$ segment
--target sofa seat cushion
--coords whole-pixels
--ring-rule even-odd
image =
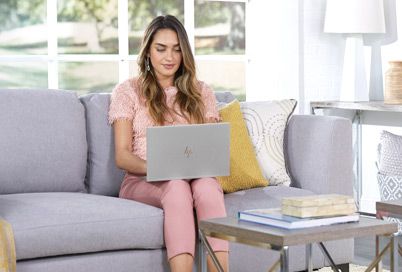
[[[238,211],[241,211],[251,209],[276,208],[280,208],[282,204],[282,198],[287,197],[294,197],[301,196],[314,195],[314,193],[310,191],[302,189],[292,187],[276,186],[269,186],[267,187],[259,187],[246,190],[239,191],[225,195],[225,204],[228,217],[229,216],[237,215]]]
[[[133,201],[111,197],[78,193],[32,193],[24,194],[0,195],[0,215],[11,224],[14,234],[17,260],[27,259],[50,256],[124,249],[152,249],[164,247],[163,230],[163,210]]]

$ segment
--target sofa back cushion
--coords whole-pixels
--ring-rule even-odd
[[[18,89],[0,89],[0,194],[39,192],[85,192],[85,178],[87,154],[87,148],[84,109],[75,92],[68,91],[41,89],[29,89],[24,90]]]
[[[114,133],[113,126],[108,124],[108,116],[110,100],[110,93],[94,93],[80,96],[80,99],[85,108],[87,125],[88,155],[88,160],[86,181],[88,192],[92,194],[97,194],[111,196],[118,196],[121,184],[124,178],[125,172],[117,167],[115,160]],[[235,97],[229,92],[215,92],[216,100],[226,103],[233,101]]]
[[[121,184],[125,174],[125,172],[116,166],[115,157],[114,134],[113,126],[108,124],[108,115],[110,100],[110,93],[93,93],[80,96],[80,99],[84,106],[87,124],[88,156],[88,160],[86,182],[87,188],[89,193],[94,194],[112,196],[118,196]]]

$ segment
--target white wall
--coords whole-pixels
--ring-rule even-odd
[[[247,15],[247,52],[249,60],[249,64],[247,72],[247,101],[290,98],[299,99],[299,0],[265,1],[267,0],[251,0],[248,5]]]
[[[326,0],[286,0],[280,1],[250,0],[248,7],[247,19],[249,24],[247,50],[250,59],[250,63],[247,73],[247,100],[262,100],[286,98],[297,98],[299,103],[299,113],[310,114],[309,101],[332,100],[338,100],[340,92],[345,41],[344,37],[340,34],[323,33],[323,24],[325,16]],[[379,198],[375,167],[376,151],[379,139],[379,133],[383,128],[402,136],[402,129],[397,126],[402,126],[402,114],[393,114],[379,115],[367,113],[363,116],[363,145],[363,185],[362,210],[368,212],[375,212],[374,204]],[[382,76],[389,67],[388,60],[402,60],[402,39],[395,41],[397,36],[402,37],[402,0],[383,0],[386,10],[385,14],[388,19],[386,23],[387,34],[370,35],[365,37],[365,57],[368,86],[370,82],[370,72],[372,41],[380,39],[382,44],[381,49],[382,60],[380,70],[376,65],[374,71]],[[384,123],[388,126],[378,126]]]
[[[304,24],[303,32],[304,36],[304,79],[305,101],[303,101],[305,105],[305,109],[304,113],[308,113],[310,101],[317,100],[335,100],[339,99],[339,94],[341,83],[342,67],[345,41],[340,34],[333,34],[323,33],[323,25],[325,14],[326,0],[304,0]]]

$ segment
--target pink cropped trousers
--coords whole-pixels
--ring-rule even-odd
[[[198,220],[226,216],[222,187],[216,178],[203,178],[191,180],[174,180],[150,183],[138,176],[128,173],[125,177],[122,184],[119,197],[136,201],[164,209],[164,235],[168,260],[180,254],[186,253],[191,254],[194,258],[196,235],[196,227],[194,217],[194,209]],[[227,241],[208,237],[208,241],[214,251],[229,251],[229,246]]]

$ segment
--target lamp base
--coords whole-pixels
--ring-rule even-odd
[[[362,34],[349,34],[346,39],[343,69],[341,91],[340,97],[340,101],[367,101],[369,100],[364,58],[363,43]]]
[[[381,41],[379,40],[375,42],[372,44],[370,75],[369,96],[369,100],[372,101],[384,101],[383,80],[382,68],[381,53]]]

